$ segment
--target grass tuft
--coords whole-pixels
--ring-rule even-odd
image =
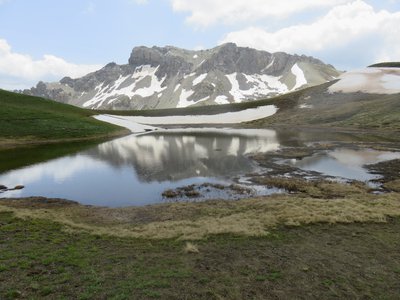
[[[199,253],[199,251],[198,246],[190,242],[186,242],[184,249],[185,254],[186,253],[191,254]]]

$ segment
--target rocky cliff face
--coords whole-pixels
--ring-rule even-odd
[[[56,83],[45,83],[41,82],[35,87],[23,93],[43,97],[83,107],[97,109],[142,109],[169,108],[230,103],[246,101],[274,96],[309,86],[320,84],[334,79],[341,74],[333,67],[311,57],[291,55],[282,52],[274,53],[247,48],[238,47],[234,44],[230,43],[208,50],[193,51],[170,47],[137,47],[133,49],[127,65],[120,65],[111,62],[99,70],[77,79],[66,77]]]

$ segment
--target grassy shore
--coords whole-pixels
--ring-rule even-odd
[[[135,208],[115,209],[87,207],[71,202],[47,199],[23,199],[0,202],[0,299],[34,298],[117,299],[301,299],[396,299],[400,288],[398,278],[400,271],[400,195],[395,193],[374,197],[352,190],[353,195],[335,199],[313,198],[302,194],[235,201],[211,201],[202,203],[172,204]]]
[[[124,129],[111,124],[101,122],[91,117],[97,112],[78,108],[72,106],[41,98],[23,95],[0,90],[0,126],[1,130],[0,135],[0,147],[5,147],[20,146],[30,144],[34,144],[83,140],[102,138],[127,133]]]

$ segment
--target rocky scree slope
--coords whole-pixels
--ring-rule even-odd
[[[53,99],[57,101],[87,108],[98,109],[132,110],[174,108],[221,104],[236,103],[281,95],[298,89],[331,81],[341,74],[334,67],[312,57],[291,55],[282,52],[274,53],[247,48],[238,47],[234,44],[228,43],[209,50],[192,51],[169,46],[165,47],[137,47],[133,49],[128,64],[122,65],[111,63],[99,70],[77,79],[66,77],[55,83],[49,83],[39,82],[35,87],[22,93]]]

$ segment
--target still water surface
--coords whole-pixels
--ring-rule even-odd
[[[280,135],[274,130],[197,129],[196,129],[162,131],[141,135],[133,135],[106,142],[77,153],[48,161],[4,172],[0,176],[0,184],[10,187],[20,184],[25,186],[24,190],[3,192],[0,197],[44,196],[76,200],[83,204],[117,207],[160,203],[165,201],[161,195],[163,191],[192,184],[213,183],[230,184],[233,177],[243,176],[247,173],[260,171],[260,167],[247,156],[252,153],[264,153],[276,151],[283,147],[299,142],[294,138]],[[316,171],[329,175],[362,180],[369,180],[375,177],[362,168],[365,163],[371,163],[400,157],[400,153],[383,152],[368,150],[358,151],[343,149],[338,149],[332,152],[325,152],[297,161],[292,160],[288,162],[302,169]],[[268,195],[268,190],[259,193]]]
[[[114,206],[142,205],[163,202],[161,194],[165,190],[192,184],[213,183],[230,184],[230,177],[252,171],[256,168],[255,163],[245,156],[249,153],[275,151],[280,147],[275,132],[270,130],[198,130],[158,132],[144,135],[132,135],[101,144],[88,150],[60,158],[7,172],[0,175],[0,183],[10,187],[20,184],[25,185],[25,189],[17,191],[10,191],[0,195],[7,197],[42,196],[72,199],[84,204]]]

